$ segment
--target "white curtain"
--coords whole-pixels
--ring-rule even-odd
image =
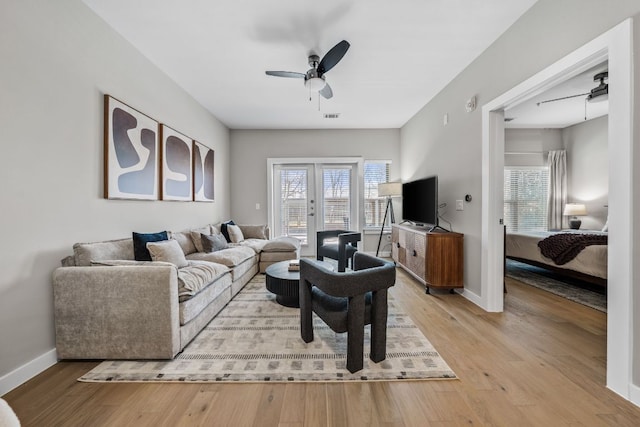
[[[563,229],[563,210],[567,200],[567,187],[566,164],[566,150],[557,150],[548,152],[549,185],[548,200],[548,229]]]

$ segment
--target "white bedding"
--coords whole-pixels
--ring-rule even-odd
[[[509,233],[506,235],[505,248],[505,255],[508,257],[515,257],[535,261],[562,269],[575,271],[605,279],[607,278],[607,265],[608,249],[607,245],[594,245],[588,246],[577,255],[574,259],[563,265],[557,265],[552,260],[541,255],[539,247],[537,245],[538,241],[558,232],[528,232],[526,233]],[[599,234],[605,234],[607,233],[596,231],[586,231],[584,230],[572,231],[563,230],[562,232],[573,232]]]

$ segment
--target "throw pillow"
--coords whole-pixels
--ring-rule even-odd
[[[228,224],[227,229],[231,243],[239,243],[243,241],[244,237],[242,232],[239,226],[235,225],[229,225]]]
[[[168,262],[173,264],[180,268],[185,267],[189,264],[179,244],[176,240],[167,240],[165,241],[147,243],[147,248],[153,261]]]
[[[252,239],[250,238],[257,239],[268,240],[268,234],[266,225],[242,225],[240,227],[245,239]]]
[[[218,251],[223,249],[228,248],[228,243],[225,238],[222,234],[211,235],[201,234],[201,241],[204,251],[208,253]]]
[[[146,244],[150,242],[155,242],[159,241],[168,240],[167,230],[162,232],[154,233],[139,233],[133,232],[132,234],[134,250],[134,256],[135,260],[142,261],[151,261],[151,255],[147,249]]]
[[[211,233],[211,228],[208,226],[204,227],[203,227],[196,229],[192,229],[190,232],[190,236],[195,247],[198,252],[204,252],[204,250],[201,243],[201,239],[200,235],[203,234],[210,235]]]
[[[231,239],[228,232],[228,226],[230,225],[234,225],[236,224],[232,221],[234,220],[231,220],[221,223],[221,232],[224,236],[226,238],[227,242],[231,242]]]

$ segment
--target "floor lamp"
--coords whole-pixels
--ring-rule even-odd
[[[402,196],[402,184],[399,182],[389,182],[387,183],[378,183],[378,196],[380,197],[384,196],[387,200],[384,218],[381,227],[378,245],[376,252],[376,256],[378,256],[380,248],[384,227],[386,223],[387,215],[390,215],[390,222],[395,224],[395,220],[393,208],[392,198]]]

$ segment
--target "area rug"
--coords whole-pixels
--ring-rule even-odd
[[[545,276],[542,269],[512,260],[507,260],[506,271],[506,275],[528,285],[536,287],[570,300],[603,312],[607,312],[607,299],[606,295],[583,288]]]
[[[390,296],[387,336],[387,358],[377,364],[368,359],[370,328],[366,326],[364,369],[353,374],[346,370],[346,334],[336,334],[314,315],[315,340],[307,344],[300,338],[299,309],[281,306],[275,300],[275,296],[265,289],[264,275],[257,275],[203,330],[173,361],[105,361],[78,380],[88,382],[259,382],[370,381],[403,380],[455,379],[455,374],[407,315],[403,313]]]

